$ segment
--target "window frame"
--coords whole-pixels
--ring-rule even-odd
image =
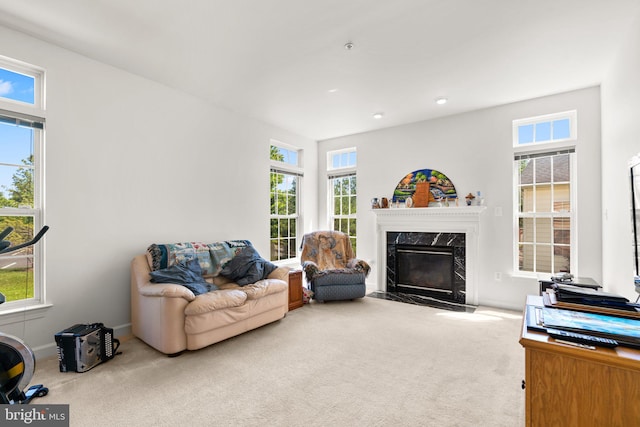
[[[0,56],[0,68],[13,72],[29,76],[34,79],[34,104],[26,102],[0,97],[0,115],[3,119],[3,125],[10,125],[14,122],[16,126],[27,127],[33,129],[33,163],[31,167],[33,179],[33,207],[6,207],[1,210],[1,216],[26,217],[33,217],[33,235],[44,226],[45,211],[44,194],[44,186],[45,164],[44,160],[45,138],[45,76],[44,69],[23,62]],[[32,247],[32,255],[19,255],[14,259],[33,259],[33,297],[12,301],[8,301],[0,305],[1,324],[11,323],[18,312],[25,317],[25,310],[31,311],[50,306],[46,304],[45,257],[44,241],[42,241]],[[33,314],[29,318],[38,318],[40,314]],[[6,239],[11,241],[11,234]],[[12,167],[17,165],[7,164]]]
[[[338,171],[351,171],[355,172],[357,168],[357,149],[354,147],[351,147],[342,149],[329,151],[327,153],[327,172]],[[344,154],[350,154],[355,153],[355,163],[352,165],[333,167],[333,157]]]
[[[297,153],[297,164],[294,164],[275,160],[270,158],[270,183],[271,181],[271,174],[276,173],[291,177],[297,180],[296,185],[296,212],[293,214],[273,214],[270,210],[269,221],[269,233],[270,261],[276,264],[286,264],[294,261],[299,258],[299,245],[301,240],[303,227],[302,193],[301,188],[303,184],[304,173],[303,164],[303,150],[299,148],[274,140],[270,140],[270,151],[272,146],[273,147]],[[294,257],[278,259],[272,259],[272,242],[275,238],[278,242],[284,238],[279,236],[275,237],[271,236],[271,222],[275,219],[279,221],[285,219],[290,220],[295,218]],[[270,200],[271,198],[271,187],[270,189]]]
[[[570,256],[569,267],[571,274],[578,275],[577,268],[578,245],[577,240],[578,233],[577,228],[577,187],[576,183],[577,171],[577,153],[574,147],[558,150],[524,153],[515,153],[513,161],[513,187],[514,191],[513,204],[513,263],[514,275],[522,277],[547,278],[551,274],[556,274],[560,271],[543,272],[537,271],[535,254],[533,259],[534,271],[520,269],[519,256],[519,249],[520,241],[519,236],[520,230],[519,223],[520,219],[527,218],[533,219],[535,225],[536,219],[550,218],[552,228],[555,219],[568,218],[570,222],[569,233],[569,252]],[[519,203],[521,186],[520,179],[519,163],[522,157],[536,158],[551,157],[565,154],[569,154],[569,198],[570,208],[569,212],[557,211],[540,211],[520,212]],[[554,241],[555,237],[551,232],[551,242],[548,243],[552,250],[551,260],[553,270],[553,249],[556,245]],[[542,186],[555,184],[552,179],[549,183],[538,183]],[[546,244],[537,242],[535,236],[532,241],[533,245]],[[530,186],[535,187],[537,183],[533,182]],[[553,202],[550,207],[553,209]]]
[[[578,276],[578,239],[577,176],[578,114],[576,109],[562,112],[548,114],[512,120],[513,174],[513,267],[514,275],[522,277],[548,278],[549,273],[523,270],[519,269],[519,220],[522,216],[519,211],[519,185],[518,156],[542,157],[544,155],[552,155],[567,151],[571,152],[569,165],[570,169],[570,217],[570,242],[569,246],[570,256],[569,268],[574,276]],[[518,132],[519,126],[549,122],[566,118],[570,119],[569,138],[544,141],[535,141],[523,144],[518,144]],[[561,214],[557,213],[549,217],[561,217]]]
[[[327,152],[327,225],[330,230],[336,230],[335,225],[335,220],[340,219],[355,220],[355,226],[352,234],[341,230],[349,235],[355,255],[357,246],[357,194],[357,149],[353,147],[337,150]],[[340,214],[336,214],[334,210],[335,205],[334,180],[337,179],[348,178],[356,178],[355,206],[356,208],[355,213],[350,213],[346,215]],[[333,157],[339,155],[355,153],[355,164],[346,166],[333,167]]]
[[[559,143],[564,143],[577,140],[577,110],[572,110],[563,112],[555,113],[520,119],[513,120],[512,125],[512,142],[514,149],[532,150],[532,146],[539,150],[542,146],[552,146]],[[569,137],[556,139],[550,138],[549,140],[539,141],[534,140],[527,143],[519,143],[519,127],[533,124],[535,130],[535,125],[550,123],[568,118],[570,122],[569,131]]]
[[[16,73],[25,75],[34,78],[34,103],[32,104],[25,102],[4,97],[0,97],[0,109],[4,109],[9,111],[31,115],[41,118],[45,118],[46,103],[45,90],[46,86],[45,75],[45,71],[43,68],[0,55],[0,68]]]

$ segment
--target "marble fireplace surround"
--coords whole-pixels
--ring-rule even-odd
[[[386,292],[387,268],[387,232],[457,233],[464,233],[466,242],[465,253],[466,275],[465,279],[466,291],[466,304],[473,305],[478,305],[478,288],[477,279],[479,244],[480,220],[481,215],[487,208],[483,206],[465,206],[461,207],[396,208],[372,209],[376,217],[376,252],[378,261],[377,274],[377,291]]]

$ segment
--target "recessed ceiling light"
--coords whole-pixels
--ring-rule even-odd
[[[373,118],[377,119],[381,119],[384,115],[384,113],[380,112],[373,114]]]
[[[447,103],[448,99],[444,97],[437,97],[435,101],[437,105],[442,105]]]
[[[352,50],[354,48],[354,44],[351,42],[347,42],[344,46],[345,49],[348,50]]]
[[[333,89],[329,89],[328,92],[330,93],[334,93],[338,91],[338,89],[336,88],[331,88]]]

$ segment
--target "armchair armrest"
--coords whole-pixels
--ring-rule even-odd
[[[356,272],[363,273],[365,278],[367,277],[370,271],[370,266],[366,261],[358,259],[351,259],[347,264],[346,268],[342,269],[324,270],[320,270],[317,264],[312,261],[303,261],[303,269],[305,273],[307,281],[311,282],[317,278],[327,274],[336,273],[346,274]]]
[[[319,268],[317,264],[315,262],[311,261],[304,261],[302,265],[307,281],[311,281],[317,276],[319,272]]]
[[[369,264],[365,261],[360,259],[355,258],[348,261],[347,266],[349,268],[353,268],[364,273],[366,278],[370,272],[370,268]]]

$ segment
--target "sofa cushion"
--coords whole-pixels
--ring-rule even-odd
[[[265,278],[278,267],[276,265],[262,258],[253,246],[247,246],[238,253],[226,264],[220,272],[220,275],[224,276],[232,280],[241,286],[256,282]]]
[[[196,297],[193,301],[189,303],[185,309],[185,315],[197,315],[231,307],[238,307],[243,305],[247,299],[247,294],[239,290],[228,289],[230,290],[219,290],[203,294]]]
[[[257,299],[263,297],[267,295],[274,294],[280,292],[285,292],[288,288],[286,283],[280,280],[276,279],[264,279],[266,280],[261,280],[255,283],[244,286],[241,288],[243,292],[245,292],[249,300]]]

